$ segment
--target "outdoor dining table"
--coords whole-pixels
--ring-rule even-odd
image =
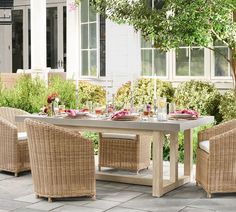
[[[137,175],[130,175],[107,173],[100,171],[96,171],[96,180],[102,180],[113,181],[126,183],[152,186],[152,195],[156,197],[161,197],[166,193],[177,188],[178,187],[189,182],[193,179],[193,145],[192,136],[193,128],[204,125],[209,124],[214,122],[214,116],[204,116],[194,120],[175,120],[159,121],[152,119],[145,121],[140,120],[134,121],[117,121],[98,119],[73,119],[54,117],[45,117],[37,115],[20,115],[16,117],[16,122],[22,122],[25,118],[30,118],[46,122],[63,127],[75,128],[81,131],[88,131],[106,133],[104,132],[115,133],[121,133],[143,135],[148,135],[153,137],[153,152],[152,156],[153,166],[152,178],[144,177],[144,178]],[[168,180],[164,180],[163,171],[163,149],[164,135],[166,134],[170,134],[170,177]],[[184,132],[184,175],[179,177],[178,174],[178,132],[182,132]]]

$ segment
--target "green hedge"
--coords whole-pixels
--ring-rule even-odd
[[[154,80],[152,79],[143,78],[135,82],[133,94],[134,98],[134,105],[139,105],[148,104],[150,101],[153,105],[154,87]],[[118,90],[115,96],[115,103],[117,107],[118,108],[122,108],[125,104],[129,104],[131,101],[131,94],[130,92],[131,82],[127,82],[120,88]],[[168,102],[170,102],[173,100],[175,91],[171,83],[162,81],[156,78],[157,82],[157,95],[161,97],[166,97]]]
[[[61,103],[66,105],[66,108],[76,108],[76,98],[75,85],[73,81],[68,80],[64,80],[59,77],[54,77],[50,79],[48,87],[46,86],[45,82],[37,78],[33,79],[28,75],[24,75],[18,79],[15,87],[11,89],[6,89],[0,82],[0,106],[13,107],[21,109],[26,111],[30,113],[36,113],[40,111],[40,108],[47,104],[47,96],[53,92],[57,92],[59,94]],[[86,82],[80,82],[79,87],[79,106],[82,107],[86,102],[86,100],[96,103],[105,104],[105,92],[102,86],[94,85],[90,83]]]
[[[220,93],[215,87],[214,85],[207,82],[198,81],[190,80],[192,81],[185,82],[179,85],[176,90],[175,97],[175,101],[180,108],[185,108],[194,109],[198,111],[202,115],[211,115],[215,117],[217,123],[220,123],[222,120],[222,116],[219,110],[219,107],[221,100],[222,97]]]
[[[222,115],[224,121],[231,120],[236,118],[236,104],[235,91],[231,90],[229,91],[228,91],[222,96],[219,107],[220,114]]]

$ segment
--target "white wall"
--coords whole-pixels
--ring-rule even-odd
[[[137,78],[141,70],[140,46],[139,37],[137,33],[135,33],[133,28],[129,26],[125,25],[118,25],[108,20],[106,22],[106,67],[108,78],[113,78],[113,93],[124,83],[130,80],[133,78]]]

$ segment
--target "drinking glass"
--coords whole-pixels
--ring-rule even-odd
[[[102,110],[101,105],[97,103],[96,105],[95,103],[94,111],[95,109],[95,113],[97,116],[98,117],[102,114]]]
[[[167,119],[167,105],[166,98],[162,97],[161,96],[158,100],[158,104],[157,102],[158,108],[158,112],[157,119],[160,121],[166,121]]]
[[[168,103],[169,109],[168,113],[170,114],[171,113],[175,112],[176,108],[176,106],[174,102],[170,102],[172,103]]]
[[[65,105],[59,105],[58,108],[59,112],[58,110],[59,114],[61,114],[65,112]]]

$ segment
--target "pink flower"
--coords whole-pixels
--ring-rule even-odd
[[[77,6],[75,2],[71,3],[68,4],[69,10],[69,12],[72,12],[76,10]]]

